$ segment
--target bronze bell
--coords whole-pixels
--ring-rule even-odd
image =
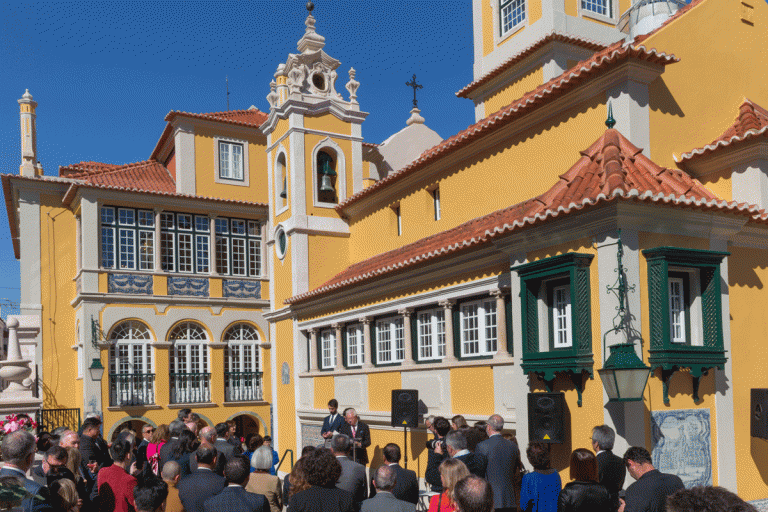
[[[279,195],[280,198],[286,199],[287,197],[287,177],[284,177],[283,185],[282,190]]]
[[[323,192],[333,192],[334,190],[333,185],[332,187],[331,177],[327,174],[323,174],[321,181],[321,186],[320,191]]]

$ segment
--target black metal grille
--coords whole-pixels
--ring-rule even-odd
[[[46,409],[44,408],[40,410],[39,426],[38,430],[50,432],[59,427],[66,427],[75,432],[79,430],[81,423],[81,413],[79,408],[55,409]]]

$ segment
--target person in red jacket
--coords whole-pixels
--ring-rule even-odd
[[[135,512],[134,489],[137,484],[136,478],[132,476],[129,466],[132,454],[133,440],[117,438],[113,443],[110,449],[113,465],[102,468],[98,473],[98,491],[99,511],[104,512]]]

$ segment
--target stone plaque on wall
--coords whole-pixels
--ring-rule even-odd
[[[712,484],[711,430],[710,415],[709,409],[685,409],[687,410],[652,411],[652,430],[654,446],[652,453],[654,467],[663,473],[671,473],[680,477],[687,488],[695,486],[708,486]]]
[[[310,425],[301,423],[302,443],[302,448],[305,446],[314,446],[316,447],[323,444],[325,440],[322,438],[320,425]]]

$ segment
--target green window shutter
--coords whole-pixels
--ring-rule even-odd
[[[348,347],[347,330],[345,326],[341,328],[341,339],[342,337],[341,350],[342,364],[343,368],[348,368],[348,362],[347,357],[348,351]]]
[[[702,268],[700,272],[702,311],[703,324],[707,327],[704,330],[703,346],[723,350],[723,330],[721,296],[720,266],[715,266]]]
[[[574,349],[580,354],[591,354],[592,350],[591,315],[591,296],[589,267],[584,265],[582,260],[579,264],[572,269],[571,274],[572,331]]]
[[[514,354],[513,349],[514,345],[513,340],[513,333],[512,310],[512,304],[511,295],[506,295],[504,301],[505,313],[505,317],[506,323],[505,327],[507,342],[507,349],[510,354]]]
[[[370,333],[371,331],[370,350],[370,361],[374,366],[378,366],[377,353],[377,324],[376,319],[372,319],[371,322]]]
[[[529,353],[531,354],[539,352],[538,301],[537,291],[539,286],[539,281],[527,281],[522,291],[523,295],[523,319],[524,353]]]
[[[318,369],[322,370],[322,339],[321,332],[319,329],[317,333],[316,344],[315,348],[317,355],[317,360],[318,364],[317,365]]]
[[[453,336],[454,354],[456,358],[460,360],[463,359],[461,352],[461,304],[457,303],[452,310],[453,332]],[[450,339],[445,341],[450,342]]]
[[[649,259],[648,264],[649,321],[650,325],[650,346],[651,350],[662,350],[670,345],[670,328],[668,287],[667,268],[667,262],[662,259]]]
[[[411,323],[410,327],[411,335],[411,343],[412,357],[413,361],[417,362],[419,361],[418,336],[418,317],[419,313],[418,311],[414,311],[411,317]]]

